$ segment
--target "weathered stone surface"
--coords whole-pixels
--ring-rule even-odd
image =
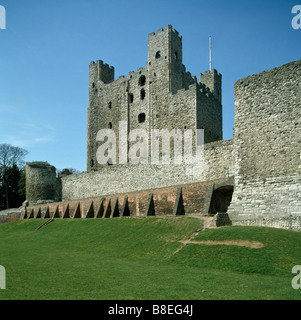
[[[140,68],[135,72],[130,72],[126,77],[122,76],[114,81],[114,68],[104,63],[100,60],[96,62],[91,62],[89,68],[89,100],[87,138],[87,171],[100,169],[103,165],[99,164],[96,157],[97,150],[100,143],[96,141],[97,132],[101,129],[113,129],[116,135],[117,141],[119,140],[119,122],[123,120],[126,124],[126,134],[135,129],[144,129],[150,138],[152,129],[176,129],[180,130],[189,129],[204,129],[204,139],[206,143],[222,139],[222,125],[221,82],[222,76],[216,70],[208,71],[200,75],[200,82],[188,72],[182,62],[182,38],[177,31],[173,29],[171,25],[167,25],[165,29],[159,29],[157,33],[151,33],[148,37],[148,59],[145,68]],[[124,142],[128,149],[134,143]],[[119,159],[119,151],[117,147],[117,159]]]
[[[267,225],[301,230],[300,220],[301,216],[301,170],[300,166],[301,134],[301,61],[295,61],[274,69],[263,72],[240,80],[235,83],[235,115],[234,138],[235,184],[235,189],[229,211],[231,220],[236,224]]]
[[[228,213],[224,212],[218,212],[215,216],[216,227],[227,226],[232,225],[231,221],[229,217]]]
[[[132,192],[149,189],[165,187],[200,181],[207,181],[221,179],[228,179],[229,175],[233,174],[232,144],[232,140],[227,141],[218,141],[206,144],[204,151],[204,158],[203,172],[196,176],[189,175],[187,171],[191,165],[146,165],[142,164],[136,165],[116,165],[104,167],[100,170],[87,173],[87,172],[62,178],[62,197],[64,201],[78,199],[100,196],[119,193]]]
[[[28,164],[26,168],[27,199],[30,205],[48,200],[61,202],[47,204],[50,216],[62,217],[67,204],[72,215],[80,198],[81,218],[94,211],[96,217],[110,217],[114,206],[114,216],[145,216],[149,196],[152,192],[155,214],[172,214],[179,211],[180,204],[175,208],[179,188],[182,188],[183,204],[185,213],[192,214],[209,213],[213,197],[218,197],[214,183],[226,183],[230,177],[234,177],[235,185],[231,203],[228,212],[233,225],[266,225],[301,230],[301,99],[301,60],[294,62],[238,80],[235,84],[235,123],[233,140],[222,141],[221,75],[215,70],[200,73],[200,82],[186,70],[182,62],[182,37],[169,25],[148,36],[148,57],[146,67],[114,80],[114,68],[99,60],[89,65],[89,96],[87,142],[87,172],[75,175],[66,171],[56,179],[55,169],[49,165]],[[176,165],[172,163],[168,165],[140,164],[132,165],[126,160],[123,165],[98,164],[96,156],[100,143],[95,140],[99,129],[112,128],[116,134],[117,142],[121,136],[119,129],[120,120],[126,123],[125,137],[132,129],[143,129],[150,135],[152,129],[198,129],[204,129],[204,160],[201,172],[195,175],[188,174],[191,164]],[[134,142],[124,142],[128,150]],[[46,207],[41,206],[41,215],[46,214]],[[117,147],[116,155],[119,162],[119,151]],[[27,208],[27,214],[31,215],[31,210]],[[216,208],[212,214],[222,210]],[[93,199],[93,211],[90,205]]]
[[[23,205],[22,207],[13,209],[9,209],[1,211],[0,212],[0,223],[4,223],[16,221],[24,218],[25,212],[25,208]]]
[[[33,162],[31,163],[26,163],[25,171],[26,175],[26,199],[30,205],[44,202],[48,200],[53,201],[57,201],[61,199],[61,191],[60,180],[56,178],[56,168],[47,163],[39,162]]]

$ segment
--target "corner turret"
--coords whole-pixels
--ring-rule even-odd
[[[205,86],[209,88],[211,92],[217,100],[221,103],[222,103],[222,76],[216,69],[212,69],[212,71],[209,70],[204,72],[204,74],[200,73],[200,83],[204,84]]]

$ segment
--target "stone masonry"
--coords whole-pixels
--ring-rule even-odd
[[[235,189],[229,210],[230,218],[238,224],[268,225],[291,228],[300,230],[301,210],[301,160],[300,156],[301,146],[301,61],[296,61],[284,65],[280,67],[241,79],[235,83],[235,118],[234,135]]]
[[[102,60],[90,62],[89,73],[89,98],[87,140],[87,171],[96,170],[102,167],[96,159],[97,150],[100,144],[96,141],[97,133],[100,129],[113,129],[118,141],[119,137],[119,122],[123,120],[126,124],[126,134],[135,129],[144,129],[151,138],[151,129],[183,130],[188,129],[204,129],[204,137],[205,143],[222,139],[221,75],[215,70],[207,71],[200,75],[200,80],[198,84],[196,77],[187,72],[182,62],[182,38],[177,31],[173,29],[171,25],[167,25],[165,29],[159,29],[156,34],[151,32],[148,37],[148,60],[145,68],[140,68],[135,72],[131,71],[126,77],[121,76],[114,82],[114,67],[104,64]],[[131,144],[127,141],[123,141],[129,150]],[[117,159],[120,157],[117,150]]]
[[[56,177],[51,168],[37,168],[29,163],[26,168],[27,191],[29,206],[26,210],[26,218],[49,216],[49,209],[54,217],[92,217],[91,200],[94,204],[94,213],[103,210],[97,217],[123,216],[126,205],[130,206],[127,215],[177,214],[217,214],[224,218],[227,211],[231,225],[263,225],[301,230],[301,160],[300,156],[301,138],[301,60],[294,62],[238,80],[234,85],[235,101],[235,122],[233,139],[226,141],[222,140],[222,105],[221,76],[216,70],[201,72],[199,81],[186,70],[182,62],[182,38],[171,25],[148,35],[148,56],[146,67],[114,80],[114,68],[99,60],[89,64],[89,97],[87,139],[87,172]],[[119,130],[120,121],[126,123],[126,135],[134,129],[143,129],[149,133],[154,129],[194,129],[204,129],[204,154],[202,171],[194,175],[188,174],[190,164],[175,165],[131,164],[127,160],[122,164],[98,163],[96,155],[101,142],[96,140],[99,129],[114,129],[118,140],[122,134]],[[42,206],[36,202],[49,200],[54,203]],[[127,151],[132,143],[125,139]],[[84,211],[79,214],[81,205]]]

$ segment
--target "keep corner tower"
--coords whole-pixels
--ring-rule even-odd
[[[140,68],[135,72],[131,71],[127,76],[121,76],[115,80],[114,75],[114,68],[100,60],[91,62],[89,68],[89,98],[87,136],[87,172],[99,169],[103,166],[97,162],[96,155],[100,143],[96,139],[99,129],[113,129],[118,140],[120,120],[126,123],[127,134],[134,129],[142,129],[149,133],[153,129],[181,129],[204,129],[204,143],[216,141],[223,139],[222,124],[222,76],[215,69],[200,74],[199,83],[196,77],[187,72],[183,63],[182,52],[182,38],[179,34],[170,24],[166,27],[148,35],[148,59],[145,68]]]

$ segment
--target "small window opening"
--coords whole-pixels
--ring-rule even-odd
[[[109,102],[108,104],[108,108],[111,109],[112,107],[112,102]]]
[[[175,51],[174,56],[176,60],[178,59],[178,55],[177,51]]]
[[[141,100],[144,100],[145,96],[145,91],[143,88],[140,93],[140,96]]]
[[[92,88],[95,88],[95,82],[92,83]]]
[[[108,127],[110,129],[112,129],[112,124],[113,123],[109,122]]]
[[[146,82],[146,78],[143,74],[139,79],[139,84],[140,86],[144,86]]]
[[[139,123],[144,123],[145,121],[146,116],[145,113],[141,113],[140,115],[139,113],[138,120]]]
[[[94,165],[94,161],[95,160],[91,159],[90,164],[90,165],[93,169]]]
[[[131,92],[129,95],[129,99],[130,103],[133,103],[134,99],[134,96]]]
[[[156,54],[155,58],[157,59],[161,57],[161,52],[159,50]]]

